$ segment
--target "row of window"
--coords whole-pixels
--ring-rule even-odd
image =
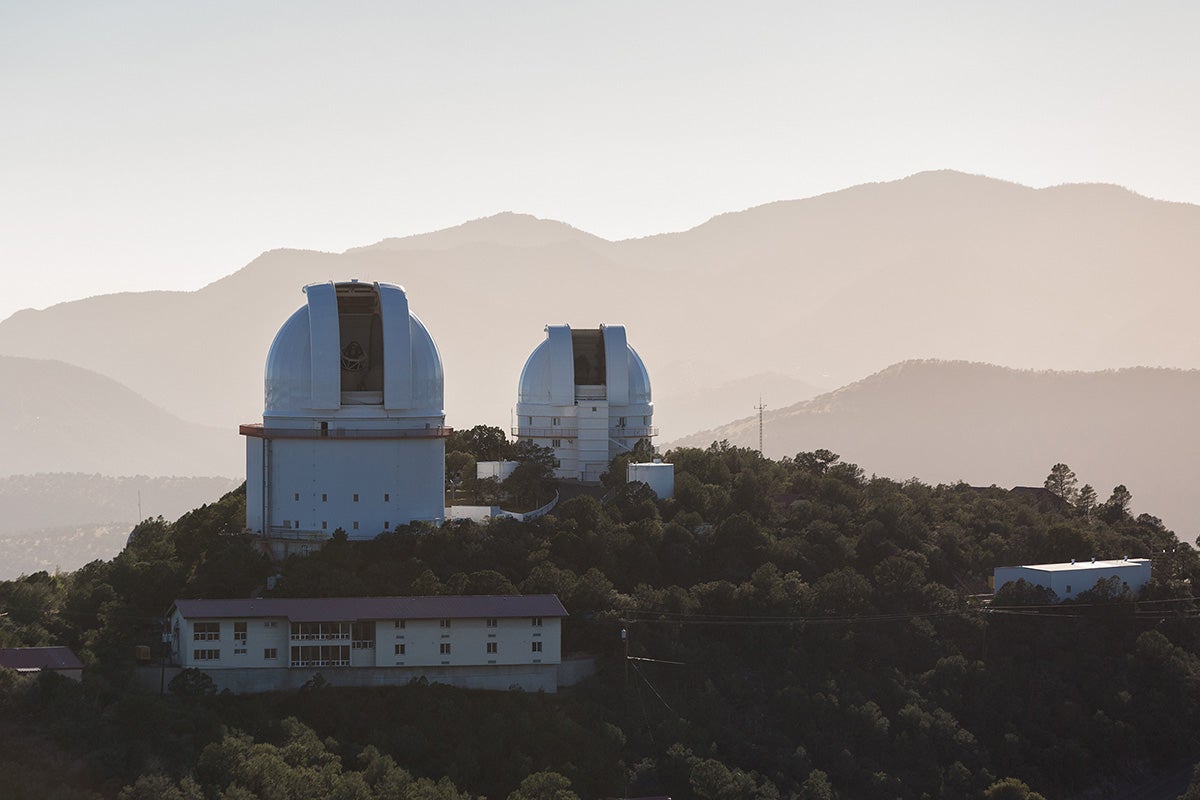
[[[292,639],[351,639],[351,623],[345,622],[305,623],[298,623],[292,622],[290,633]]]
[[[220,649],[193,649],[193,661],[220,660]],[[266,660],[274,660],[278,658],[278,652],[277,648],[264,648],[263,657]],[[247,653],[246,648],[234,648],[234,655],[243,655]]]
[[[301,528],[300,520],[283,520],[283,526],[286,530],[293,528],[297,529]],[[321,520],[321,530],[328,530],[328,520]],[[352,530],[360,530],[359,521],[352,521]],[[383,524],[384,530],[390,530],[390,521],[385,520]]]
[[[439,652],[443,655],[448,655],[452,653],[452,643],[444,642],[439,644]],[[487,642],[485,649],[486,654],[498,654],[498,643],[494,642]],[[399,643],[394,645],[394,655],[406,655],[406,643]],[[539,653],[543,651],[541,641],[536,641],[531,643],[531,652]]]
[[[292,646],[291,651],[293,666],[348,666],[350,648],[345,645],[314,645],[312,646]],[[221,651],[217,649],[193,649],[193,661],[219,660]],[[264,660],[278,660],[278,648],[264,648],[263,656]],[[452,654],[452,643],[445,642],[439,644],[439,653],[443,655]],[[498,642],[486,642],[485,647],[486,654],[498,654]],[[394,646],[394,655],[406,655],[406,644],[400,643]],[[538,653],[543,652],[543,643],[539,641],[531,642],[531,652]],[[246,654],[245,648],[235,648],[235,655]]]
[[[617,427],[627,427],[627,417],[618,417]],[[558,417],[551,417],[551,426],[559,426],[562,420]],[[531,426],[533,425],[534,416],[527,416],[527,424]],[[643,425],[649,425],[649,416],[643,416]]]
[[[357,642],[373,642],[375,638],[375,625],[371,622],[328,622],[326,623],[291,623],[290,634],[292,639],[347,639],[352,638]],[[193,641],[216,641],[220,639],[220,622],[194,622],[193,627]],[[247,641],[248,622],[234,622],[234,641],[243,643]],[[439,619],[439,627],[445,629],[452,627],[452,618]],[[498,618],[486,618],[485,623],[488,628],[498,628]],[[531,622],[532,627],[543,627],[543,617],[532,617]],[[394,620],[394,628],[399,629],[406,629],[406,620]],[[275,621],[267,621],[265,627],[275,627]]]
[[[291,646],[291,665],[296,667],[317,666],[348,666],[350,662],[350,647],[346,645],[314,645],[310,646]]]
[[[352,502],[359,502],[359,493],[352,493]],[[383,493],[383,502],[390,502],[390,493]],[[328,493],[322,493],[321,498],[321,502],[328,502]],[[296,492],[294,495],[294,501],[300,501],[300,493]]]

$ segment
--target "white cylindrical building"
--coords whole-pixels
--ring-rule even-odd
[[[247,437],[247,528],[269,540],[271,552],[279,557],[328,539],[339,527],[352,539],[367,539],[413,521],[441,521],[444,516],[444,441],[450,432],[444,425],[442,362],[436,344],[417,316],[410,311],[405,291],[396,285],[352,282],[318,283],[303,287],[307,302],[282,325],[268,352],[265,374],[265,401],[262,424],[242,425],[240,432]]]
[[[521,373],[516,411],[517,423],[512,433],[520,440],[530,440],[553,450],[557,460],[556,477],[596,483],[614,456],[632,449],[638,442],[658,434],[652,423],[653,408],[650,381],[644,363],[626,339],[626,331],[623,325],[602,325],[597,329],[572,330],[567,324],[546,326],[546,339],[532,352]]]

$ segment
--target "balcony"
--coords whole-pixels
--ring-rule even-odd
[[[375,429],[369,428],[328,428],[323,430],[311,428],[267,428],[259,423],[239,425],[239,433],[244,436],[269,439],[414,439],[447,438],[453,433],[453,429],[448,427],[408,428]]]
[[[578,439],[579,432],[577,428],[515,426],[511,428],[511,435],[520,438]],[[647,438],[657,436],[659,431],[655,426],[627,426],[607,429],[607,435],[612,438]]]
[[[517,437],[532,438],[578,438],[578,428],[554,427],[536,427],[518,426],[511,429],[512,435]]]

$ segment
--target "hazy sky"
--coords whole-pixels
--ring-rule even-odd
[[[693,227],[716,213],[947,167],[1041,186],[1074,181],[1112,181],[1153,197],[1200,203],[1200,61],[1195,52],[1200,4],[1189,2],[848,2],[718,3],[580,2],[380,3],[230,2],[0,2],[0,320],[20,308],[127,289],[196,288],[239,268],[266,248],[291,247],[338,250],[510,210],[558,219],[611,239]]]

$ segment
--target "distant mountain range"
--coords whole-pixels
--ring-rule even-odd
[[[0,356],[0,431],[5,443],[0,449],[0,476],[47,472],[72,472],[154,476],[215,475],[235,476],[244,472],[244,456],[226,446],[227,430],[185,422],[108,377],[62,362]]]
[[[1080,485],[1091,483],[1103,502],[1118,483],[1132,491],[1134,509],[1158,515],[1186,541],[1194,541],[1200,530],[1200,508],[1193,499],[1200,474],[1195,455],[1200,449],[1200,428],[1195,419],[1200,402],[1200,371],[1138,368],[1098,372],[1034,372],[959,361],[907,361],[815,399],[764,413],[764,451],[773,459],[826,447],[876,474],[902,480],[912,477],[929,482],[1040,486],[1054,463],[1065,462],[1076,471]],[[752,416],[675,441],[674,446],[704,446],[719,440],[757,448],[758,418]]]
[[[162,516],[170,521],[195,508],[219,499],[242,481],[217,477],[117,477],[77,473],[40,474],[0,477],[0,581],[41,570],[73,570],[97,558],[110,558],[119,552],[138,519]]]
[[[1117,481],[1129,484],[1137,504],[1189,530],[1194,516],[1182,510],[1194,476],[1179,449],[1193,434],[1182,424],[1192,374],[1134,370],[1099,377],[1032,375],[973,365],[924,365],[912,358],[964,359],[1021,368],[1095,370],[1131,366],[1200,368],[1200,331],[1192,306],[1200,286],[1200,206],[1155,201],[1109,185],[1069,185],[1037,190],[985,177],[942,171],[721,215],[689,231],[611,242],[558,222],[505,213],[422,235],[386,240],[339,254],[277,249],[198,291],[114,294],[16,313],[0,324],[0,383],[5,386],[0,474],[77,471],[117,474],[242,474],[243,450],[236,424],[261,418],[264,357],[276,330],[304,300],[299,288],[308,282],[353,278],[401,283],[438,343],[445,362],[448,424],[508,426],[520,370],[548,323],[623,323],[650,370],[662,442],[750,415],[761,397],[769,409],[768,452],[778,455],[827,446],[881,474],[988,483],[1039,483],[1051,464],[1065,460],[1103,494]],[[906,363],[799,407],[791,434],[782,408],[900,362]],[[720,435],[751,444],[736,425]],[[1055,402],[1015,401],[1045,391]],[[1074,385],[1105,386],[1097,396]]]

